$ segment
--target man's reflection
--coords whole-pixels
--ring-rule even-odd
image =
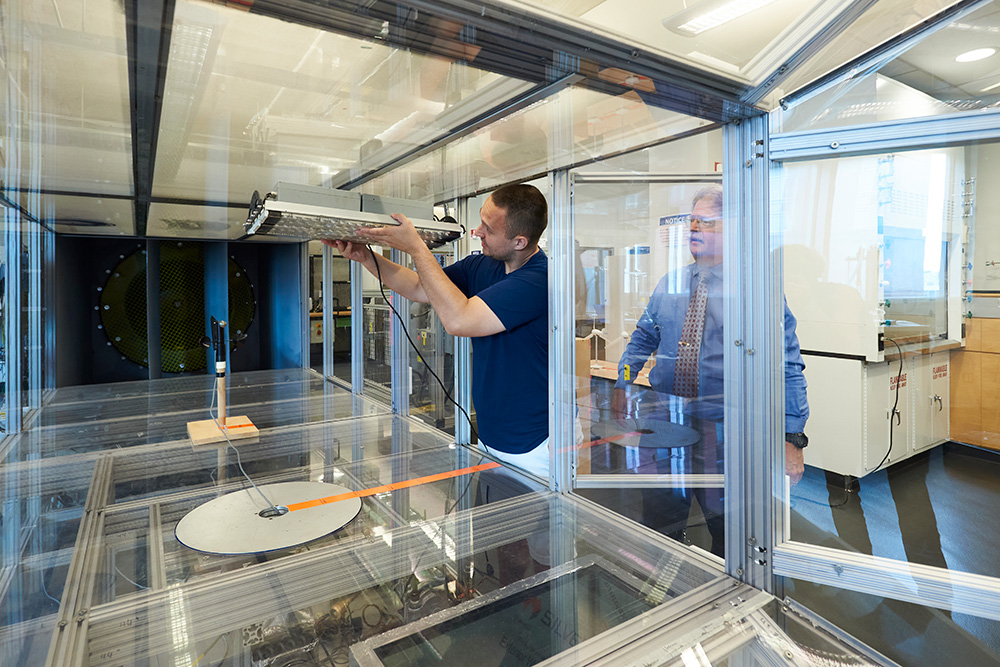
[[[699,191],[692,202],[689,248],[695,262],[665,275],[657,284],[621,358],[612,403],[612,415],[617,419],[633,418],[642,437],[639,448],[656,447],[654,469],[640,472],[699,474],[723,474],[724,359],[724,316],[722,187],[714,184]],[[643,490],[643,523],[683,541],[693,496],[697,499],[712,539],[711,551],[724,556],[723,488]],[[785,316],[786,472],[796,484],[803,472],[804,429],[808,414],[804,365],[795,333],[796,321],[785,304]],[[627,389],[651,355],[655,353],[655,365],[649,372],[650,391],[639,397],[637,410],[629,400]],[[671,415],[690,429],[696,437],[688,437],[670,420]]]

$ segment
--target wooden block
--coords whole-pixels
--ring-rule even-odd
[[[576,338],[575,349],[575,360],[576,390],[578,398],[589,395],[590,391],[590,374],[591,340]]]
[[[224,442],[227,435],[229,440],[244,439],[259,436],[259,430],[246,415],[240,416],[227,417],[225,426],[226,432],[224,436],[213,419],[188,422],[187,427],[188,434],[194,446],[220,442]]]

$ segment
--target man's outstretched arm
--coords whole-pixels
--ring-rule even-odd
[[[417,270],[414,275],[421,291],[426,297],[425,301],[431,304],[448,333],[458,336],[478,337],[501,333],[506,327],[484,301],[478,297],[466,297],[444,272],[409,220],[404,215],[394,214],[393,218],[400,222],[399,226],[366,229],[361,232],[375,242],[409,253]],[[400,270],[410,271],[400,266]]]
[[[362,264],[369,273],[381,279],[382,283],[391,290],[412,301],[427,304],[429,300],[421,284],[420,276],[410,269],[389,260],[377,253],[373,253],[368,245],[337,240],[323,240],[324,244],[336,249],[346,258]]]

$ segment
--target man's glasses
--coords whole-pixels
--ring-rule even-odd
[[[717,224],[721,223],[722,219],[721,217],[706,218],[691,216],[689,219],[689,223],[692,227],[697,224],[699,229],[704,230],[711,230],[715,228]]]

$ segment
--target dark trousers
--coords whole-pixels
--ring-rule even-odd
[[[724,488],[675,488],[670,489],[642,489],[642,523],[672,538],[683,541],[689,528],[689,518],[692,500],[696,498],[703,514],[706,526],[711,537],[710,551],[724,558],[725,542],[724,517]],[[640,465],[636,472],[660,474],[724,474],[724,447],[721,423],[693,418],[689,425],[700,433],[702,441],[690,447],[681,448],[640,450]]]

